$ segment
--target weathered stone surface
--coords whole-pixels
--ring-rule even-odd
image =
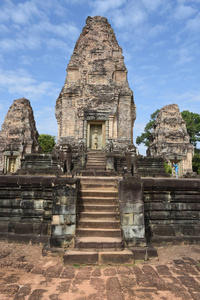
[[[37,131],[33,114],[32,108],[29,101],[25,98],[21,98],[14,101],[9,110],[6,116],[0,132],[0,171],[5,173],[9,172],[14,173],[21,166],[20,159],[27,153],[37,153],[39,150],[38,137],[39,135]]]
[[[130,179],[128,180],[123,180],[119,181],[119,203],[121,222],[121,226],[125,242],[127,246],[141,245],[141,246],[145,245],[145,230],[144,213],[143,190],[143,185],[141,181],[137,180]]]
[[[56,116],[58,124],[58,143],[63,140],[71,144],[77,146],[81,143],[83,149],[84,145],[90,148],[99,149],[105,147],[106,143],[109,139],[113,140],[115,148],[126,148],[127,145],[133,143],[133,126],[136,115],[135,105],[133,99],[133,94],[128,84],[127,77],[127,71],[122,54],[122,50],[119,46],[112,28],[105,17],[88,17],[84,28],[76,44],[70,61],[67,68],[67,75],[64,86],[56,102]],[[94,144],[94,138],[93,129],[96,133],[96,144]]]
[[[30,176],[2,176],[0,178],[0,239],[3,238],[10,241],[40,243],[53,239],[54,245],[69,244],[73,243],[73,238],[75,234],[76,220],[76,179],[65,178]],[[68,201],[68,205],[62,205],[63,201]]]
[[[169,179],[165,180],[161,179],[149,179],[142,179],[144,186],[145,219],[146,234],[147,240],[156,244],[179,243],[200,243],[200,238],[199,224],[200,218],[200,180],[176,179]]]
[[[151,143],[147,151],[147,156],[162,156],[166,158],[169,164],[173,167],[173,162],[178,163],[179,165],[179,175],[181,176],[188,172],[192,173],[192,159],[194,151],[194,147],[190,142],[190,138],[187,132],[186,125],[179,110],[178,105],[174,104],[163,106],[163,108],[160,111],[155,122],[155,126],[151,138]]]

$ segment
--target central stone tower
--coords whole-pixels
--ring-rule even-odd
[[[136,116],[136,108],[133,99],[133,93],[129,86],[127,79],[127,70],[125,66],[121,48],[118,44],[114,32],[106,18],[98,16],[87,18],[86,23],[79,38],[76,43],[72,56],[67,68],[67,74],[65,83],[59,96],[56,103],[56,116],[58,124],[58,143],[67,143],[76,148],[81,143],[87,149],[103,149],[111,139],[115,150],[125,150],[127,146],[133,144],[133,127]]]

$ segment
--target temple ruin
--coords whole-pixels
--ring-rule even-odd
[[[159,113],[148,152],[148,157],[141,157],[133,143],[133,127],[136,116],[136,109],[133,99],[133,94],[128,84],[127,73],[122,54],[114,33],[106,18],[100,17],[88,17],[84,28],[76,44],[68,66],[65,83],[56,102],[56,116],[58,124],[58,141],[51,154],[39,154],[38,135],[30,102],[24,98],[15,100],[7,114],[0,133],[0,173],[0,212],[0,238],[11,242],[44,243],[43,254],[59,252],[62,256],[65,264],[113,264],[126,263],[133,264],[135,260],[147,259],[156,256],[157,252],[153,245],[162,245],[180,243],[200,243],[200,227],[199,223],[200,209],[200,180],[177,179],[169,178],[163,167],[164,157],[170,163],[179,161],[181,173],[191,171],[192,167],[191,162],[194,148],[190,143],[185,124],[176,105],[165,106]]]
[[[155,122],[153,133],[152,132],[150,145],[147,151],[147,156],[163,156],[167,161],[170,166],[173,167],[173,162],[178,163],[179,165],[179,176],[188,173],[192,173],[192,160],[194,153],[194,146],[190,142],[190,138],[187,132],[185,121],[184,121],[180,112],[177,104],[171,104],[163,107],[160,111]]]
[[[114,149],[126,149],[127,145],[133,144],[133,127],[136,116],[136,108],[133,99],[133,93],[129,87],[127,79],[127,71],[122,53],[122,50],[117,41],[114,32],[106,18],[100,17],[88,17],[86,21],[86,25],[77,41],[70,61],[67,68],[67,74],[65,83],[59,96],[56,103],[56,116],[58,124],[58,143],[63,140],[67,143],[74,147],[81,143],[88,149],[104,149],[108,141],[112,139]]]
[[[0,173],[14,173],[20,168],[21,164],[21,160],[26,153],[38,153],[39,148],[38,139],[37,141],[39,135],[36,127],[32,108],[29,101],[25,98],[19,98],[21,99],[16,99],[10,107],[1,128],[0,135]]]

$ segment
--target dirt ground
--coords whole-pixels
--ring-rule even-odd
[[[158,252],[158,258],[145,262],[137,262],[133,265],[109,266],[67,266],[63,264],[62,259],[59,255],[42,257],[42,246],[34,245],[10,244],[0,241],[0,300],[14,299],[23,300],[36,300],[41,299],[62,300],[115,300],[160,299],[164,300],[183,299],[200,299],[200,245],[188,245],[161,247],[157,248]]]

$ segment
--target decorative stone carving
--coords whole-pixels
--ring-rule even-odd
[[[184,121],[180,112],[177,104],[171,104],[163,107],[160,111],[155,122],[154,130],[151,136],[151,142],[149,147],[147,151],[147,156],[162,156],[166,158],[169,164],[173,167],[173,162],[174,162],[179,164],[179,177],[188,172],[192,172],[192,159],[194,151],[194,147],[190,142],[190,138],[187,132],[185,121]]]
[[[20,159],[23,158],[26,153],[37,153],[39,150],[38,136],[39,136],[35,123],[33,112],[29,101],[25,98],[22,98],[15,100],[9,109],[2,126],[0,133],[0,173],[14,173],[19,168],[21,164]]]
[[[127,172],[129,176],[129,174],[136,175],[138,172],[138,158],[139,153],[137,148],[133,145],[128,145],[126,151],[126,156]]]
[[[105,17],[88,17],[84,28],[76,44],[70,61],[67,68],[67,74],[65,83],[57,100],[56,105],[56,116],[58,124],[58,140],[65,138],[67,143],[71,144],[73,149],[77,147],[80,140],[83,140],[87,148],[95,147],[91,141],[93,132],[92,127],[98,124],[98,140],[97,149],[103,149],[109,137],[113,139],[114,147],[120,149],[126,149],[127,144],[133,144],[133,126],[136,116],[136,108],[133,99],[133,94],[129,86],[127,79],[127,70],[125,66],[121,48],[119,46],[112,28]]]
[[[72,155],[71,146],[69,144],[65,144],[60,147],[59,155],[60,161],[60,165],[63,172],[64,173],[70,174],[71,172]]]
[[[113,144],[113,140],[112,139],[108,139],[106,144],[105,151],[108,152],[113,152],[114,147]]]

